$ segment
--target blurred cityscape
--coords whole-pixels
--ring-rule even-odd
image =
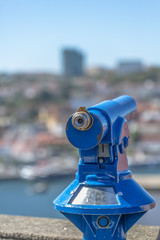
[[[78,152],[68,141],[65,134],[65,125],[69,116],[77,110],[80,106],[84,106],[88,107],[101,101],[114,98],[121,95],[130,95],[136,100],[138,107],[138,112],[136,118],[129,124],[131,136],[131,146],[128,151],[130,166],[156,166],[160,167],[160,106],[159,102],[160,96],[160,66],[147,66],[139,60],[135,59],[121,61],[112,69],[102,66],[97,66],[87,69],[85,63],[85,54],[78,50],[65,48],[62,54],[62,75],[47,73],[0,73],[0,131],[1,135],[0,142],[0,179],[14,179],[18,178],[29,179],[43,179],[61,175],[73,175],[76,171],[78,159]]]

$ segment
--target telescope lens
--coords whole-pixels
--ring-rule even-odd
[[[83,119],[81,118],[80,118],[77,120],[79,124],[82,124],[83,123]]]
[[[75,128],[79,130],[86,130],[91,124],[92,120],[90,116],[87,112],[83,111],[85,112],[78,112],[73,115],[72,119],[72,123]]]
[[[86,120],[84,115],[83,117],[81,116],[77,116],[76,118],[75,116],[74,122],[77,127],[82,127],[85,121],[87,121],[87,118]]]

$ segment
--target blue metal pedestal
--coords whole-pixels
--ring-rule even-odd
[[[129,131],[127,121],[131,120],[134,116],[136,111],[136,104],[133,98],[127,96],[123,96],[116,99],[100,103],[87,109],[84,107],[79,108],[79,110],[69,118],[66,128],[67,137],[72,144],[79,149],[80,156],[76,178],[57,198],[54,202],[54,207],[58,210],[79,228],[83,233],[83,240],[125,240],[127,231],[149,210],[155,206],[155,201],[132,177],[131,173],[128,169],[128,162],[126,153],[129,142]]]

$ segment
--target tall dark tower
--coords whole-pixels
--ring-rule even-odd
[[[84,58],[83,53],[75,49],[64,49],[63,52],[63,72],[64,76],[71,77],[78,76],[82,76],[84,72]]]

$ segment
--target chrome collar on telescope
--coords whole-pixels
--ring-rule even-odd
[[[75,128],[79,130],[84,131],[88,129],[92,126],[93,122],[93,119],[90,114],[85,107],[80,107],[76,113],[74,115],[73,113],[72,120],[72,124]]]

